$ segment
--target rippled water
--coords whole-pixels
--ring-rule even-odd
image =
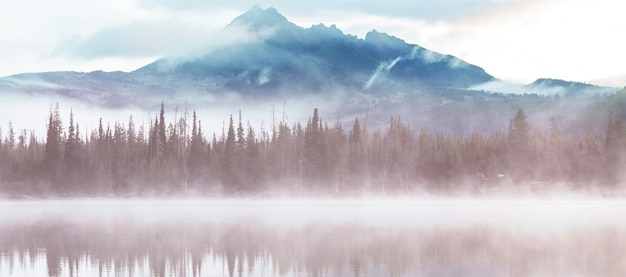
[[[543,199],[411,199],[382,200],[246,200],[189,199],[185,200],[114,200],[12,201],[0,202],[0,276],[432,276],[621,276],[626,270],[626,206],[621,199],[581,199],[565,200]]]

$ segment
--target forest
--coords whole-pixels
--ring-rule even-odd
[[[606,110],[605,126],[599,126],[604,135],[599,137],[591,129],[584,138],[562,135],[557,120],[551,119],[549,131],[532,127],[522,109],[510,117],[508,129],[485,134],[477,132],[466,135],[450,133],[429,133],[427,129],[413,130],[399,118],[391,117],[386,129],[367,130],[367,119],[355,118],[350,127],[324,121],[316,108],[307,122],[289,124],[283,120],[267,129],[256,129],[248,123],[244,124],[241,113],[234,119],[232,115],[220,134],[205,134],[195,112],[177,112],[174,120],[166,122],[164,105],[148,126],[136,125],[131,115],[127,122],[104,123],[101,118],[98,128],[84,135],[71,111],[68,123],[62,122],[59,104],[49,112],[45,136],[39,138],[34,131],[22,130],[16,132],[11,124],[4,133],[0,130],[0,196],[9,197],[130,196],[165,196],[188,195],[221,196],[322,195],[342,195],[471,192],[489,191],[500,187],[530,186],[539,190],[548,189],[555,184],[561,184],[570,189],[599,189],[611,191],[619,190],[625,175],[621,169],[626,165],[626,132],[622,123]]]

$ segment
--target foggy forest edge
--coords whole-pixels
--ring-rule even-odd
[[[128,122],[99,123],[98,129],[83,135],[71,111],[67,129],[61,119],[59,104],[49,113],[45,139],[38,138],[34,132],[23,130],[16,133],[10,122],[7,135],[0,134],[0,196],[13,197],[86,196],[157,196],[194,195],[267,196],[279,194],[300,195],[359,195],[372,193],[397,194],[415,193],[482,192],[504,187],[529,186],[534,190],[550,190],[554,184],[564,184],[569,189],[597,189],[609,191],[620,190],[623,177],[620,169],[626,164],[626,132],[623,125],[608,112],[608,124],[605,136],[599,139],[593,131],[578,139],[562,135],[557,120],[551,119],[549,131],[545,132],[530,125],[522,109],[510,119],[508,130],[482,134],[474,132],[467,136],[442,132],[431,134],[425,128],[416,132],[396,117],[391,117],[386,130],[368,130],[362,119],[358,118],[346,129],[339,123],[334,124],[323,121],[316,108],[306,124],[297,122],[292,125],[282,121],[266,129],[257,130],[243,119],[241,113],[230,119],[221,134],[206,135],[194,111],[178,113],[173,121],[166,122],[164,105],[148,126],[137,126],[130,115]]]

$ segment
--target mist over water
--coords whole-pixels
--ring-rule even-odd
[[[626,270],[626,259],[622,255],[626,249],[626,223],[620,219],[626,214],[626,206],[622,199],[584,198],[420,198],[391,199],[276,199],[272,200],[200,198],[196,199],[118,200],[94,199],[27,201],[0,201],[0,276],[506,276],[617,276]]]

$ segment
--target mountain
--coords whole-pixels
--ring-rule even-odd
[[[549,95],[557,95],[567,97],[599,97],[604,98],[616,92],[616,88],[605,87],[578,82],[567,81],[555,79],[541,78],[526,86],[527,91],[531,93]]]
[[[551,79],[541,79],[529,85],[520,85],[521,93],[511,94],[497,86],[484,85],[503,83],[479,67],[452,56],[439,53],[372,29],[363,39],[345,34],[334,25],[328,26],[319,24],[306,28],[295,25],[273,8],[264,9],[256,6],[235,19],[223,29],[224,33],[244,31],[247,37],[239,42],[207,49],[199,54],[161,58],[132,72],[53,72],[22,74],[0,78],[0,92],[43,97],[64,98],[111,108],[138,107],[147,110],[155,110],[161,102],[189,105],[195,109],[226,109],[231,112],[248,107],[271,106],[288,102],[294,120],[304,119],[315,106],[341,121],[351,121],[357,116],[368,116],[370,125],[385,125],[391,115],[399,115],[413,127],[464,132],[479,130],[503,129],[517,109],[524,108],[531,119],[542,123],[553,117],[569,120],[576,109],[587,107],[587,103],[578,100],[600,101],[617,90],[612,88],[603,88],[602,98],[597,97],[597,86]],[[563,98],[554,98],[554,90]]]
[[[225,29],[245,27],[253,35],[263,38],[255,41],[211,50],[197,57],[187,58],[181,62],[165,57],[132,73],[142,75],[176,76],[175,78],[198,78],[211,81],[206,89],[214,92],[235,91],[246,94],[276,94],[286,90],[317,93],[333,92],[338,86],[345,90],[355,91],[370,90],[407,89],[440,87],[465,88],[495,79],[478,66],[472,65],[452,56],[439,54],[416,45],[409,44],[398,38],[372,30],[363,40],[344,34],[333,25],[329,27],[319,24],[306,29],[296,26],[272,8],[264,10],[256,6],[249,11],[234,19]]]

